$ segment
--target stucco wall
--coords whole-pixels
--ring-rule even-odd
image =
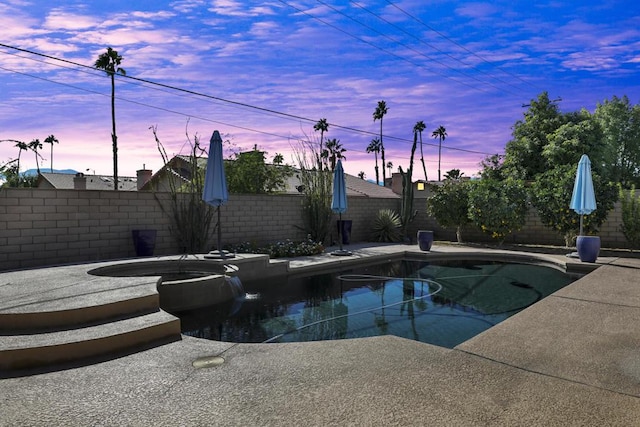
[[[179,249],[170,234],[168,217],[161,210],[157,199],[167,201],[168,193],[96,191],[85,190],[21,189],[1,189],[0,194],[0,270],[4,270],[58,264],[122,258],[135,256],[131,234],[131,230],[151,228],[158,230],[155,255],[179,254]],[[288,239],[299,240],[306,236],[302,230],[301,195],[234,195],[222,209],[223,239],[224,244],[251,241],[262,243]],[[370,225],[380,209],[387,208],[399,210],[401,200],[360,197],[349,197],[349,210],[342,217],[353,220],[352,242],[370,241]],[[563,245],[562,237],[540,224],[535,213],[530,213],[527,226],[506,240],[514,242]],[[628,247],[618,228],[622,220],[618,205],[600,231],[603,247]],[[424,201],[417,201],[415,207],[420,212],[411,226],[411,236],[418,229],[433,229],[438,240],[455,240],[455,231],[443,230],[424,213]],[[469,227],[464,233],[466,241],[486,241],[487,237]],[[337,240],[337,229],[332,227],[333,239]]]

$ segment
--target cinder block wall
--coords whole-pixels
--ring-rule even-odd
[[[157,229],[155,255],[178,254],[179,250],[169,231],[169,218],[160,208],[159,202],[167,203],[169,197],[168,193],[38,189],[10,189],[0,189],[0,270],[6,270],[69,263],[135,257],[131,234],[133,229]],[[299,240],[306,238],[302,225],[301,195],[234,195],[221,209],[221,216],[224,244],[252,241],[259,243],[273,242],[286,239]],[[379,199],[363,197],[349,197],[349,209],[342,217],[353,221],[351,242],[371,241],[371,224],[380,209],[400,209],[400,199]],[[563,237],[541,225],[535,212],[531,212],[524,229],[507,238],[506,242],[564,245]],[[616,205],[600,232],[603,247],[624,248],[629,247],[619,229],[621,222],[620,206]],[[455,241],[455,231],[441,229],[435,221],[427,216],[422,201],[415,203],[418,214],[409,229],[414,243],[417,229],[430,229],[435,231],[436,239]],[[472,227],[464,229],[465,241],[490,241],[488,237]],[[332,224],[332,241],[337,241],[337,228]]]

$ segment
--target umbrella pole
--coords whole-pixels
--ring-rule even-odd
[[[221,235],[221,211],[220,213],[221,206],[218,206],[218,213],[217,211],[218,219],[218,240],[217,244],[220,256],[224,258],[224,256],[221,245],[222,238]]]
[[[341,213],[339,213],[339,241],[340,251],[344,250],[343,249],[342,229],[343,227],[341,216]]]
[[[582,236],[583,232],[583,216],[581,213],[580,218],[580,230],[579,235]]]

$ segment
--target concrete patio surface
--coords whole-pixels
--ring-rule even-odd
[[[491,425],[640,426],[640,259],[600,257],[598,269],[498,325],[452,349],[448,349],[392,336],[319,342],[275,344],[237,344],[209,341],[183,336],[181,340],[109,360],[42,373],[35,371],[0,380],[0,426],[212,426],[309,426],[324,425],[357,426],[427,425],[478,426]],[[380,259],[418,250],[408,245],[348,245],[355,257],[334,257],[328,254],[291,260],[291,271],[323,268],[354,259]],[[513,253],[447,245],[434,245],[430,256],[452,252],[490,252],[507,259]],[[536,258],[569,265],[569,269],[580,269],[582,263],[560,255],[530,254]],[[214,356],[221,356],[225,363],[196,368],[194,363]],[[0,280],[0,302],[6,287]]]

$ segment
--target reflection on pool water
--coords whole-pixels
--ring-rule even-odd
[[[187,312],[178,313],[184,334],[208,339],[232,342],[291,342],[341,339],[391,334],[444,347],[452,348],[524,309],[573,281],[572,277],[554,268],[538,265],[479,260],[465,261],[427,261],[403,260],[300,278],[286,278],[275,281],[244,283],[246,296],[229,302]]]

